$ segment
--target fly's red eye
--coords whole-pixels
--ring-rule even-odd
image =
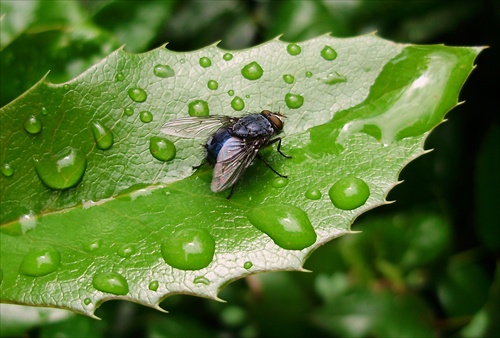
[[[283,123],[279,117],[273,114],[269,116],[268,117],[268,118],[271,123],[276,130],[281,131],[283,128]]]

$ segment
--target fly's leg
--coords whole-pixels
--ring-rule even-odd
[[[198,165],[194,166],[192,166],[193,171],[194,170],[196,170],[203,166],[206,162],[205,160],[203,161]]]
[[[276,174],[281,177],[286,178],[287,178],[287,175],[283,175],[281,174],[272,167],[260,154],[261,153],[257,153],[257,158],[258,158],[264,162],[268,168],[269,168]]]
[[[233,187],[232,185],[231,188],[230,192],[226,198],[228,200],[230,199],[233,194],[235,185],[233,183]]]
[[[278,142],[277,151],[279,153],[284,157],[289,159],[293,157],[286,155],[282,152],[280,148],[281,148],[281,140],[283,140],[279,137],[276,138],[271,140],[265,145],[267,146],[272,144]]]

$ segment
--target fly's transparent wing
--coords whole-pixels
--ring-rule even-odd
[[[211,116],[189,117],[185,117],[172,120],[164,124],[161,129],[162,132],[169,135],[187,138],[209,137],[209,136],[222,127],[228,125],[233,124],[239,119],[237,118],[220,115],[209,115]]]
[[[225,142],[218,155],[211,184],[212,191],[219,192],[227,189],[236,183],[246,169],[252,163],[263,143],[263,140],[245,141],[239,138],[233,137]]]

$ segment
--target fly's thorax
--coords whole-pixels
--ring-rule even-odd
[[[275,131],[270,121],[264,116],[260,114],[252,114],[244,117],[240,119],[233,125],[231,129],[231,133],[235,136],[242,138],[252,138],[250,139],[259,138],[268,138],[272,136],[275,132]]]

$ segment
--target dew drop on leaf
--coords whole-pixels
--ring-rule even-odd
[[[159,286],[159,282],[156,280],[154,280],[149,283],[148,288],[152,291],[157,291],[157,290]]]
[[[233,96],[234,94],[234,90],[230,90],[227,92],[229,96]]]
[[[323,83],[324,83],[328,85],[334,85],[334,84],[347,82],[347,78],[337,72],[332,72],[334,73],[327,74],[329,75],[322,79]]]
[[[120,257],[124,258],[128,258],[129,257],[136,252],[136,250],[134,246],[129,244],[124,244],[118,248],[117,253]]]
[[[207,87],[211,90],[217,90],[218,88],[218,82],[214,80],[209,80],[207,84]]]
[[[288,108],[292,109],[296,109],[301,107],[303,105],[304,99],[301,95],[287,93],[285,97],[285,102]]]
[[[102,150],[106,150],[112,147],[113,143],[113,134],[110,129],[105,126],[99,122],[94,122],[91,127],[96,144],[97,148],[98,148]]]
[[[291,55],[295,56],[300,54],[301,52],[301,48],[298,44],[292,43],[287,45],[287,52]]]
[[[124,110],[124,114],[125,114],[129,116],[133,115],[134,111],[135,110],[131,107],[125,107]]]
[[[311,200],[318,200],[320,199],[322,194],[321,193],[319,190],[320,189],[313,188],[309,188],[305,193],[305,197]]]
[[[131,99],[136,102],[144,102],[147,98],[147,94],[145,90],[141,88],[135,87],[134,88],[130,88],[128,91],[128,94]]]
[[[25,275],[37,277],[46,275],[58,269],[60,265],[61,257],[59,251],[50,247],[36,250],[28,253],[23,259],[20,268],[20,272]]]
[[[305,74],[306,77],[309,78],[313,76],[313,73],[309,71],[306,71]]]
[[[3,163],[0,169],[3,175],[7,177],[11,177],[14,173],[14,169],[13,168],[10,164],[11,163]]]
[[[91,299],[89,298],[85,298],[83,302],[84,302],[85,305],[87,305],[91,304]]]
[[[69,91],[70,90],[70,86],[68,84],[64,84],[66,85],[63,85],[63,89],[66,91]]]
[[[328,61],[332,61],[336,59],[337,55],[337,53],[333,48],[329,46],[325,46],[321,51],[320,53],[323,58]]]
[[[241,72],[244,78],[245,78],[249,80],[256,80],[262,77],[263,73],[263,71],[262,67],[255,61],[248,64],[242,68]]]
[[[202,68],[206,68],[210,67],[212,63],[210,58],[206,57],[201,57],[203,58],[200,58],[199,62],[200,66],[204,67]]]
[[[361,206],[365,203],[368,198],[370,194],[369,188],[365,181],[356,177],[346,177],[335,182],[329,190],[328,194],[332,202],[337,208],[345,210],[351,210]]]
[[[228,61],[232,60],[233,56],[231,53],[226,53],[223,55],[223,59],[226,61]]]
[[[247,270],[252,268],[253,267],[253,263],[250,261],[246,261],[243,265],[244,268],[247,269]]]
[[[19,222],[21,234],[24,234],[33,229],[39,224],[38,218],[37,217],[33,211],[30,211],[30,212],[19,217]]]
[[[276,188],[280,188],[285,187],[288,183],[288,179],[283,177],[278,177],[274,179],[273,180],[271,183],[272,186]]]
[[[39,118],[38,119],[35,115],[31,115],[25,122],[24,125],[24,129],[30,134],[37,134],[41,132],[42,128],[42,123]]]
[[[196,101],[191,101],[188,105],[188,112],[190,116],[208,116],[210,111],[209,112],[209,107],[207,102],[202,100],[194,100]]]
[[[125,75],[121,72],[119,72],[115,75],[115,79],[118,81],[123,81],[125,79]]]
[[[157,159],[161,161],[168,161],[174,158],[176,154],[176,149],[174,144],[170,140],[160,137],[154,136],[150,138],[150,143],[149,148],[152,155]]]
[[[288,204],[267,204],[254,208],[247,213],[247,217],[252,225],[269,236],[277,245],[285,249],[294,250],[300,250],[310,246],[316,241],[316,234],[306,213],[301,209]]]
[[[57,190],[62,190],[70,188],[78,184],[83,177],[85,172],[87,163],[86,158],[80,151],[71,147],[67,147],[55,154],[45,154],[42,158],[35,162],[35,168],[38,176],[43,183],[49,188]]]
[[[93,240],[91,241],[90,241],[83,243],[82,248],[87,252],[93,252],[101,248],[102,244],[101,240]]]
[[[100,291],[117,295],[126,295],[129,291],[129,287],[126,279],[122,275],[115,272],[107,272],[103,273],[98,273],[94,275],[93,280],[93,284],[94,288]]]
[[[294,76],[289,74],[285,74],[284,76],[283,74],[283,80],[288,84],[292,84],[294,81]]]
[[[233,98],[231,102],[231,106],[234,110],[239,111],[243,110],[245,106],[243,99],[237,96]]]
[[[206,277],[202,276],[197,276],[199,277],[195,277],[193,281],[194,284],[197,284],[210,285],[210,282]]]
[[[48,113],[48,111],[46,107],[42,107],[41,111],[42,113],[42,115],[47,115]]]
[[[208,232],[202,229],[185,228],[177,231],[165,238],[161,246],[161,253],[166,263],[175,268],[186,270],[198,270],[207,266],[212,262],[215,249],[215,240]]]
[[[174,70],[168,65],[163,65],[159,64],[154,67],[153,72],[155,76],[163,78],[173,77],[175,74]]]
[[[147,111],[141,111],[139,115],[140,116],[140,120],[144,123],[148,123],[152,121],[153,120],[153,116],[151,112]]]

